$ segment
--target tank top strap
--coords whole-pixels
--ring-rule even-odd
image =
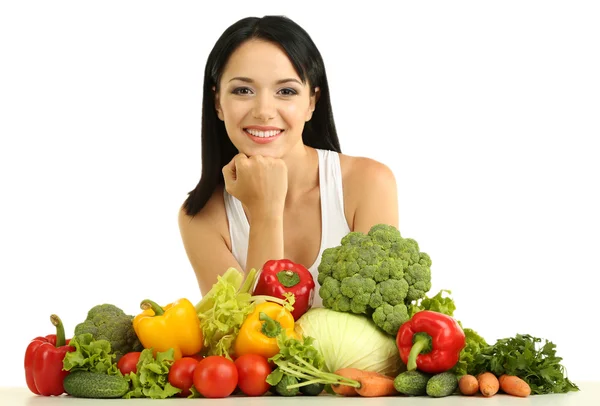
[[[249,239],[249,224],[242,205],[238,199],[228,193],[224,188],[223,192],[224,202],[228,222],[232,253],[240,265],[245,269]]]

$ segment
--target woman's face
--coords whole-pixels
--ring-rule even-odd
[[[305,122],[309,121],[315,108],[316,95],[311,95],[309,83],[302,84],[285,52],[273,43],[259,40],[251,40],[245,42],[231,55],[222,75],[219,93],[214,96],[218,116],[224,123],[229,137],[236,148],[247,156],[260,155],[281,158],[294,148],[302,145],[302,133]]]

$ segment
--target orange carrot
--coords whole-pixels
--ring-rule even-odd
[[[476,394],[479,390],[479,383],[476,377],[472,375],[464,375],[460,378],[458,383],[460,391],[463,395],[472,395]]]
[[[363,375],[363,371],[355,368],[343,368],[336,371],[335,374],[357,381],[359,381],[359,378]],[[344,396],[359,396],[355,388],[351,386],[341,384],[339,385],[331,385],[333,391],[337,394]]]
[[[384,396],[397,395],[398,393],[394,386],[394,378],[372,371],[367,371],[354,368],[344,368],[336,371],[336,374],[344,377],[358,381],[360,383],[360,387],[356,388],[344,385],[332,385],[333,391],[339,394],[349,393],[351,394],[344,396],[354,396],[359,395],[363,397],[380,397]]]
[[[489,397],[494,395],[498,392],[499,388],[499,381],[497,377],[493,373],[489,372],[485,372],[478,375],[477,378],[479,385],[480,392],[486,397]]]
[[[332,384],[331,387],[334,392],[339,395],[348,397],[353,396],[358,396],[358,393],[357,393],[355,388],[354,387],[342,384]]]
[[[499,379],[500,388],[506,393],[510,395],[522,397],[526,397],[530,395],[531,389],[527,382],[517,376],[502,374]]]

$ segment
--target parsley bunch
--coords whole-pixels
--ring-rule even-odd
[[[496,343],[482,348],[468,368],[469,373],[475,375],[482,372],[489,371],[498,376],[504,374],[515,375],[523,379],[530,385],[532,394],[565,393],[571,391],[579,391],[578,387],[566,377],[564,368],[560,363],[563,358],[556,356],[556,345],[550,341],[532,336],[528,334],[518,334],[514,337],[499,339]]]

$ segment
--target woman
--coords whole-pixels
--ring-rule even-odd
[[[202,119],[202,173],[199,183],[184,202],[179,215],[179,225],[185,249],[196,275],[203,296],[230,266],[241,270],[260,269],[267,260],[285,258],[304,265],[311,271],[317,285],[318,266],[323,249],[341,244],[340,240],[350,231],[367,232],[373,224],[382,223],[398,226],[397,188],[393,173],[383,164],[371,159],[342,155],[334,123],[326,74],[322,57],[309,35],[297,24],[285,17],[267,16],[261,18],[245,18],[230,26],[218,40],[208,58],[205,70]],[[316,292],[314,307],[322,302]]]

